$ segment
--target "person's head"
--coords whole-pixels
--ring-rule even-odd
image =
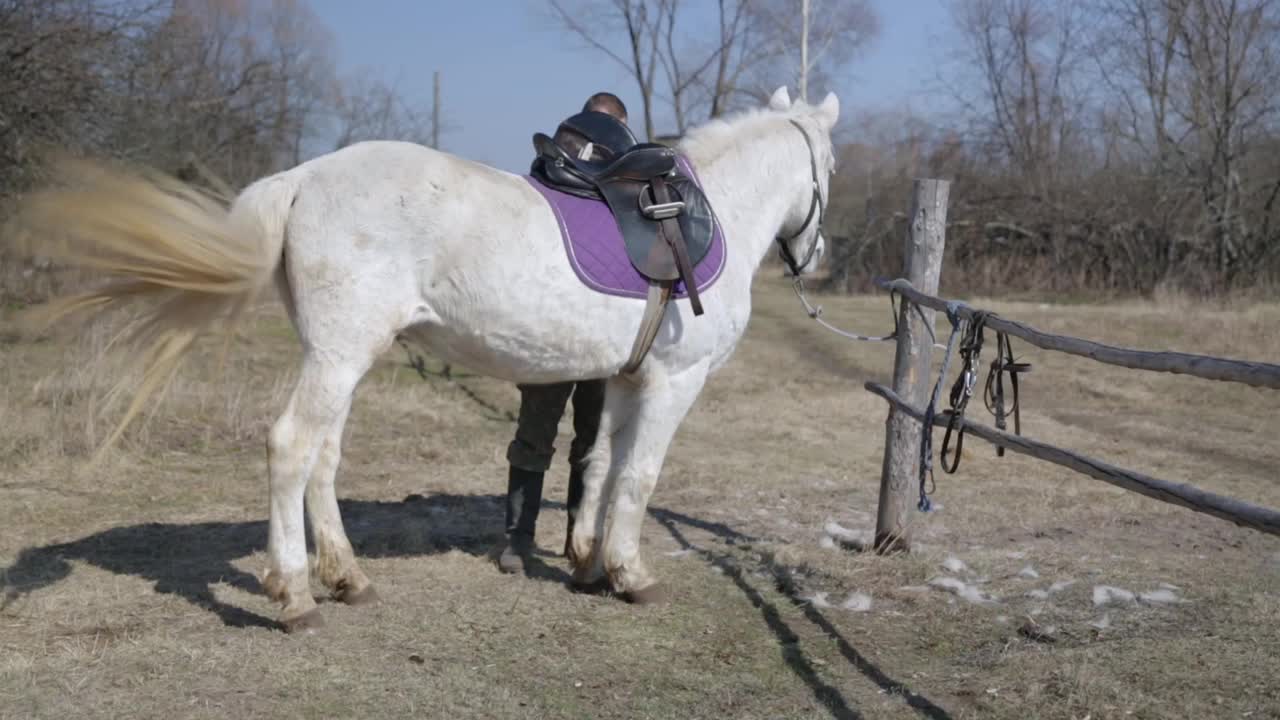
[[[583,111],[595,111],[611,115],[625,124],[627,120],[627,113],[626,108],[622,100],[612,93],[600,92],[591,96],[583,106]]]

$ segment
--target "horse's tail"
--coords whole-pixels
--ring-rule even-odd
[[[57,183],[24,198],[15,216],[12,236],[22,250],[108,274],[112,281],[95,290],[55,299],[28,312],[27,322],[45,326],[80,310],[97,315],[134,298],[153,299],[129,330],[128,339],[136,343],[142,376],[133,398],[119,423],[98,452],[112,445],[151,396],[165,387],[200,335],[216,327],[231,331],[264,287],[271,281],[281,261],[287,218],[300,181],[298,172],[287,172],[261,179],[247,188],[231,203],[157,172],[128,170],[81,161],[66,161],[57,166]],[[111,391],[112,397],[125,390],[123,379]]]

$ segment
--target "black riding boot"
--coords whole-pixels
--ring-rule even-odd
[[[534,540],[537,519],[541,504],[544,473],[525,470],[512,466],[509,471],[506,511],[506,543],[498,559],[499,569],[507,573],[523,572],[526,560],[531,555],[535,545]]]
[[[568,557],[574,525],[575,516],[578,512],[584,490],[584,476],[587,466],[586,461],[572,465],[568,485],[568,494],[566,506],[567,520],[566,537],[564,547],[564,555]]]

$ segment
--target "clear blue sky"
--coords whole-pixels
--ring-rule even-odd
[[[532,156],[530,137],[536,131],[552,132],[559,121],[580,107],[586,95],[601,89],[614,90],[633,110],[640,105],[638,92],[623,68],[557,26],[546,13],[542,0],[472,0],[466,3],[437,0],[312,0],[311,6],[334,35],[339,69],[369,68],[429,104],[433,70],[442,75],[442,113],[449,128],[440,139],[444,150],[514,172],[526,171]],[[882,33],[862,59],[852,64],[836,86],[846,118],[859,111],[910,105],[926,111],[938,36],[945,32],[948,18],[944,0],[871,0],[881,16]],[[713,12],[713,0],[686,0],[693,9]],[[672,130],[660,121],[659,132]]]

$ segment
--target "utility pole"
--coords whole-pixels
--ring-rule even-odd
[[[799,97],[801,101],[807,102],[807,83],[809,68],[808,48],[810,21],[810,0],[802,0],[802,19],[800,75],[799,80]]]
[[[440,72],[436,70],[433,74],[433,94],[432,117],[432,138],[431,145],[433,149],[439,149],[440,109]]]

